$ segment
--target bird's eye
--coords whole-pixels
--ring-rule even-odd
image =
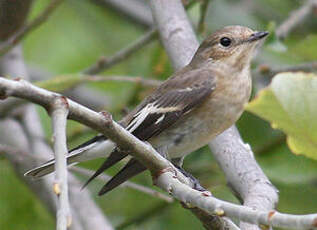
[[[220,44],[225,47],[226,47],[230,46],[231,42],[232,42],[230,38],[226,37],[222,37],[220,40]]]

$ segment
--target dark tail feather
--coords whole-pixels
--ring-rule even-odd
[[[97,135],[91,139],[86,142],[69,151],[69,154],[66,156],[67,160],[67,165],[68,165],[85,161],[80,159],[82,156],[83,152],[84,152],[92,148],[99,142],[101,142],[107,140],[106,136],[101,135]],[[28,171],[23,175],[26,176],[30,176],[35,178],[39,178],[53,172],[55,169],[55,159],[52,159],[37,167]],[[110,149],[108,153],[111,151]]]
[[[117,149],[116,148],[104,162],[97,170],[87,181],[82,187],[82,189],[86,187],[91,181],[102,173],[109,168],[124,158],[128,155],[126,152],[123,152]]]
[[[113,178],[104,185],[98,194],[100,196],[110,191],[124,182],[134,176],[146,170],[147,168],[140,163],[135,159],[131,159]]]

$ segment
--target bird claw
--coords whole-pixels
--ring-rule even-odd
[[[186,171],[181,167],[177,165],[173,165],[186,177],[189,178],[190,181],[192,185],[192,188],[200,192],[204,192],[209,191],[203,187],[200,183],[198,179],[197,179],[191,174]]]

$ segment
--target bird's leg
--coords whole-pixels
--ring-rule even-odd
[[[181,158],[177,158],[171,159],[172,164],[186,177],[189,178],[193,186],[193,189],[203,192],[208,191],[202,185],[201,187],[199,180],[194,177],[194,176],[183,169],[182,166],[184,158],[185,157],[179,157]],[[161,148],[157,148],[156,150],[165,158],[168,159],[168,155],[166,146]]]
[[[194,176],[183,169],[182,167],[183,159],[185,158],[176,158],[172,160],[172,164],[186,177],[190,179],[193,185],[193,189],[198,190],[196,191],[204,192],[208,190],[201,186],[199,180],[194,177]]]

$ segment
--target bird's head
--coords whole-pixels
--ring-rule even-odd
[[[218,30],[209,36],[202,42],[195,55],[193,59],[193,63],[200,63],[206,61],[216,63],[218,62],[239,68],[243,68],[244,66],[249,65],[251,59],[254,53],[256,47],[260,40],[261,40],[268,35],[268,32],[260,32],[254,31],[249,28],[241,26],[227,26],[222,29]]]

